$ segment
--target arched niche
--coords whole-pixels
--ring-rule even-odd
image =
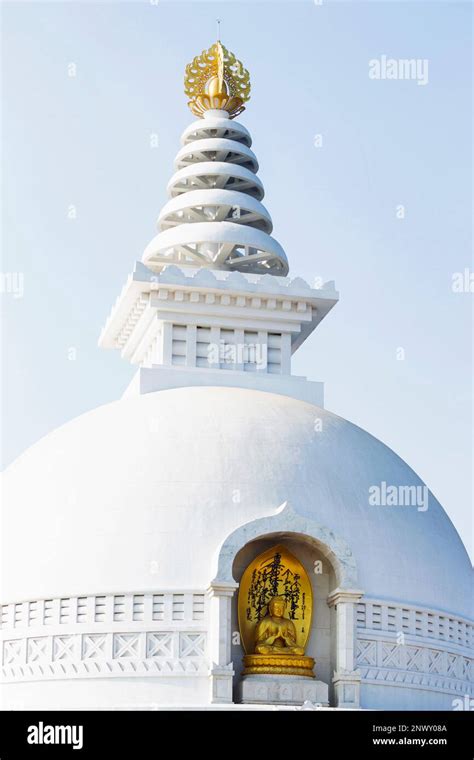
[[[331,685],[332,703],[339,706],[358,706],[359,683],[360,679],[354,665],[355,633],[355,604],[362,594],[357,588],[357,564],[348,544],[329,529],[296,513],[286,501],[274,514],[247,523],[234,530],[224,541],[215,558],[216,575],[209,588],[211,600],[211,626],[210,635],[212,668],[211,675],[213,701],[231,702],[233,698],[233,691],[240,677],[243,651],[238,637],[237,596],[236,592],[243,572],[250,562],[264,550],[282,542],[304,565],[312,582],[315,609],[307,652],[316,659],[317,678]]]
[[[287,501],[272,515],[260,518],[244,524],[235,530],[225,539],[218,552],[215,560],[216,568],[215,582],[232,583],[236,580],[233,576],[233,566],[236,555],[245,545],[259,538],[270,535],[275,536],[286,534],[297,534],[320,551],[329,561],[334,569],[337,588],[355,588],[357,584],[357,567],[355,559],[349,546],[346,541],[324,526],[297,513]]]

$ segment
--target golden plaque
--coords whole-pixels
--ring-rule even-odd
[[[312,609],[312,590],[309,578],[302,564],[283,545],[278,545],[258,556],[246,569],[241,579],[238,604],[239,624],[242,643],[246,654],[244,658],[245,674],[275,674],[314,677],[314,660],[304,654],[311,627]]]

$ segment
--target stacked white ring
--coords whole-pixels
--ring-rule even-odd
[[[182,146],[175,159],[176,171],[168,185],[169,200],[162,209],[158,219],[159,234],[148,245],[143,256],[144,263],[157,272],[167,263],[189,264],[261,274],[287,275],[288,269],[286,254],[278,242],[270,236],[273,227],[270,215],[261,202],[265,191],[256,174],[259,162],[250,148],[251,138],[245,127],[214,110],[206,113],[205,117],[190,125],[184,132],[181,139]]]

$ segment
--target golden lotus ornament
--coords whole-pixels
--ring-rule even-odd
[[[259,555],[246,569],[241,579],[238,602],[239,626],[243,647],[246,653],[244,657],[244,675],[263,674],[294,675],[314,678],[314,659],[305,655],[305,649],[311,629],[312,609],[312,590],[310,580],[302,563],[282,545],[278,545]]]
[[[193,114],[201,118],[207,110],[216,109],[227,111],[231,119],[240,114],[245,108],[244,104],[250,97],[250,78],[249,73],[238,59],[218,41],[207,50],[202,51],[200,55],[195,57],[191,63],[186,66],[184,84],[186,94],[189,98],[188,105]]]

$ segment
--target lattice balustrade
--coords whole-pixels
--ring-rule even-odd
[[[467,620],[438,611],[407,605],[397,605],[374,599],[363,599],[357,606],[356,615],[357,635],[356,652],[357,664],[364,682],[389,685],[400,685],[442,691],[454,694],[474,694],[473,677],[473,625]]]

